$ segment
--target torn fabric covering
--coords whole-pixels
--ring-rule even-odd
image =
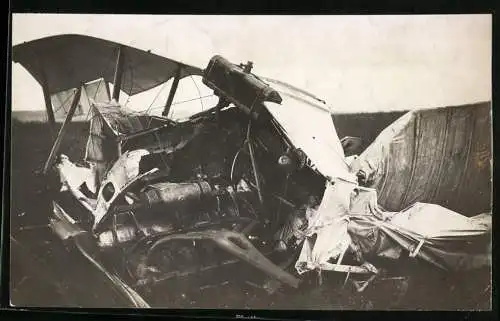
[[[270,102],[264,102],[265,106],[281,127],[294,146],[303,150],[309,159],[309,166],[319,172],[327,178],[326,188],[318,210],[308,211],[313,214],[307,217],[308,225],[304,233],[305,237],[300,255],[295,265],[296,270],[301,274],[309,270],[321,269],[329,264],[329,260],[342,257],[348,248],[351,242],[347,229],[349,204],[352,190],[357,186],[357,178],[350,170],[348,160],[345,159],[344,151],[327,106],[298,91],[276,84],[272,84],[282,95],[282,105]],[[316,236],[315,242],[311,239]]]
[[[103,78],[84,84],[82,90],[80,100],[72,119],[75,120],[86,120],[90,119],[92,102],[110,102],[110,98],[109,89]],[[76,91],[75,87],[52,95],[51,96],[52,107],[54,111],[55,120],[63,121],[66,117],[74,98]]]
[[[60,161],[56,166],[57,171],[58,171],[61,183],[61,191],[69,191],[80,203],[83,206],[89,211],[93,211],[95,204],[95,199],[88,197],[82,192],[81,188],[85,185],[90,192],[95,193],[96,189],[95,182],[95,172],[93,168],[89,168],[77,166],[71,162],[67,156],[61,153]]]
[[[351,165],[353,171],[362,170],[367,174],[368,186],[377,189],[379,204],[385,209],[391,211],[399,211],[416,202],[434,203],[469,216],[491,210],[491,167],[492,163],[491,142],[491,105],[484,106],[470,105],[427,110],[413,111],[404,115],[384,130],[377,138]]]
[[[300,255],[295,265],[297,272],[303,273],[309,270],[320,269],[327,264],[330,259],[340,257],[344,254],[350,243],[350,238],[347,232],[347,217],[351,192],[357,185],[357,177],[351,172],[327,105],[322,105],[311,97],[293,89],[273,83],[273,87],[279,91],[283,98],[282,105],[264,101],[265,106],[281,127],[294,146],[303,150],[309,159],[309,166],[319,172],[327,178],[326,188],[320,205],[317,210],[309,211],[312,215],[307,217],[308,223]],[[312,240],[315,234],[316,240]]]
[[[96,189],[94,175],[92,169],[83,167],[76,166],[74,163],[72,163],[66,155],[62,154],[61,157],[61,161],[57,164],[57,168],[59,175],[62,184],[61,191],[70,190],[78,190],[81,185],[85,184],[92,193],[96,193]]]
[[[107,103],[92,103],[92,117],[90,123],[90,131],[86,149],[85,160],[93,164],[96,171],[97,184],[100,185],[107,171],[113,163],[119,157],[118,148],[118,136],[127,135],[140,132],[147,129],[160,128],[160,130],[122,141],[120,146],[123,152],[127,150],[144,149],[151,153],[155,153],[159,152],[167,154],[180,149],[197,136],[203,133],[205,128],[200,125],[193,126],[189,123],[183,123],[174,125],[147,115],[138,115],[126,110],[113,100]]]
[[[95,81],[89,82],[84,84],[84,88],[88,99],[89,106],[91,102],[104,103],[111,101],[111,97],[108,83],[102,78]]]
[[[335,184],[327,183],[324,195],[319,208],[315,211],[313,211],[311,216],[307,217],[308,223],[308,227],[304,233],[306,237],[298,260],[295,265],[296,270],[301,274],[309,270],[319,269],[329,261],[343,255],[351,242],[350,236],[347,231],[349,208],[351,193],[356,185],[352,183],[344,181],[337,181]],[[316,235],[316,241],[312,241],[313,235]]]
[[[491,232],[491,214],[483,214],[470,218],[435,204],[417,203],[400,212],[389,214],[385,220],[378,217],[366,205],[370,198],[360,197],[352,200],[351,208],[366,209],[365,214],[351,215],[348,230],[355,248],[359,251],[364,260],[368,260],[374,257],[383,257],[398,260],[404,251],[411,256],[424,260],[444,270],[469,270],[491,264],[488,249]]]
[[[349,248],[359,263],[365,263],[376,257],[391,259],[399,259],[404,254],[429,262],[441,269],[451,271],[468,270],[491,265],[491,213],[484,213],[470,218],[435,204],[416,203],[401,212],[389,212],[381,210],[378,206],[376,190],[357,186],[340,180],[334,185],[327,185],[323,199],[318,210],[308,218],[308,225],[302,250],[295,266],[299,274],[311,270],[321,270],[333,265],[328,260],[342,257]],[[314,233],[317,237],[315,243],[311,240]]]
[[[73,88],[68,90],[51,95],[51,102],[54,113],[55,119],[59,121],[63,121],[66,117],[74,98],[76,91],[77,90]],[[84,98],[84,91],[82,91],[82,95],[75,111],[73,115],[73,120],[86,115],[90,111],[84,109],[83,104],[81,103]]]
[[[92,116],[100,116],[105,122],[109,129],[111,129],[114,135],[118,136],[121,135],[134,133],[144,129],[145,127],[141,122],[138,116],[133,115],[133,113],[128,111],[122,106],[114,100],[108,103],[94,103],[92,107],[93,107],[93,112],[98,113]]]
[[[87,142],[85,154],[85,161],[93,164],[96,171],[96,184],[100,185],[106,172],[109,168],[114,160],[118,159],[118,144],[117,139],[118,135],[132,133],[143,129],[144,128],[138,117],[128,114],[115,100],[108,103],[93,103],[91,107],[91,115],[89,136]]]
[[[491,229],[491,217],[483,215],[481,220],[476,217],[468,218],[462,215],[438,205],[434,204],[415,203],[415,204],[392,218],[391,223],[400,228],[422,235],[426,238],[436,241],[459,240],[464,236],[471,237],[483,235],[487,231]]]
[[[80,103],[84,112],[83,116],[86,121],[90,120],[92,115],[92,108],[93,104],[98,103],[109,103],[111,100],[111,98],[108,85],[102,77],[101,79],[91,82],[84,84],[82,89],[82,95],[80,101]]]
[[[295,147],[303,150],[311,162],[311,167],[317,170],[326,177],[330,177],[332,180],[339,179],[356,182],[356,177],[349,170],[341,143],[332,120],[331,115],[326,106],[322,106],[317,103],[312,103],[308,97],[301,98],[300,93],[290,94],[288,90],[282,90],[280,86],[276,86],[283,99],[282,104],[278,104],[270,102],[264,102],[265,106],[283,129],[285,133]]]
[[[339,250],[348,239],[343,233],[347,229],[351,248],[360,264],[375,257],[398,259],[403,253],[426,261],[444,270],[468,270],[491,264],[491,215],[485,214],[469,218],[457,212],[466,207],[468,216],[490,211],[491,171],[490,108],[480,108],[476,106],[467,106],[441,109],[409,112],[387,127],[360,156],[349,160],[349,166],[353,173],[361,170],[365,172],[369,188],[360,187],[346,188],[335,196],[331,196],[332,189],[327,188],[323,201],[332,200],[344,193],[344,200],[337,200],[337,206],[349,208],[344,213],[332,211],[328,212],[317,211],[317,216],[323,218],[333,215],[344,218],[345,225],[332,222],[324,228],[327,241],[320,237],[322,230],[318,231],[318,240],[315,244],[306,239],[296,268],[300,272],[321,268],[320,261],[341,255]]]

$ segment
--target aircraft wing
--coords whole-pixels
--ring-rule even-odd
[[[70,34],[47,37],[13,46],[13,61],[19,63],[42,85],[45,76],[50,94],[58,93],[72,88],[76,88],[83,84],[103,77],[107,82],[113,82],[115,66],[119,47],[124,55],[124,71],[121,90],[130,96],[137,94],[155,87],[175,76],[178,67],[182,66],[181,77],[192,75],[202,75],[202,69],[145,51],[110,41],[89,36]]]

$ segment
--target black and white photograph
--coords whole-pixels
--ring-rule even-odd
[[[492,14],[388,15],[169,15],[12,13],[11,40],[11,133],[9,234],[3,238],[9,247],[9,302],[11,307],[171,309],[365,310],[412,310],[483,311],[492,309]]]

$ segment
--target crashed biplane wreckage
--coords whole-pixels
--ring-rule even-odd
[[[252,63],[237,65],[215,55],[204,70],[189,65],[109,41],[78,35],[61,35],[37,40],[14,47],[13,55],[43,86],[49,120],[54,119],[50,96],[73,89],[73,99],[45,166],[45,172],[59,174],[62,190],[53,198],[52,230],[63,240],[73,240],[81,252],[105,275],[129,306],[146,307],[152,305],[144,298],[154,285],[195,277],[197,289],[228,280],[199,277],[216,269],[230,268],[242,262],[281,284],[294,288],[299,287],[302,275],[308,271],[333,271],[372,278],[380,272],[371,259],[380,255],[396,259],[406,253],[446,269],[465,269],[488,264],[488,247],[491,231],[491,208],[466,216],[432,202],[446,194],[445,185],[423,186],[416,177],[427,166],[442,179],[453,171],[468,172],[462,177],[474,177],[476,168],[467,162],[475,141],[472,136],[458,138],[464,117],[473,122],[485,115],[470,109],[465,116],[452,110],[445,113],[445,121],[432,123],[432,112],[411,112],[388,127],[370,147],[358,156],[345,157],[345,149],[358,143],[355,138],[339,139],[327,104],[310,93],[282,82],[257,76],[252,73]],[[58,149],[86,87],[81,85],[98,79],[113,84],[112,95],[108,89],[88,101],[90,127],[83,166],[76,165]],[[203,84],[212,90],[218,100],[214,106],[179,121],[168,117],[180,79],[194,75],[202,76]],[[173,84],[161,116],[138,114],[127,109],[119,102],[120,90],[132,96],[171,80]],[[441,151],[456,158],[451,170],[443,157],[428,156],[420,145],[444,141]],[[409,174],[406,182],[394,178],[400,173]],[[272,283],[264,282],[262,286],[272,293]],[[354,264],[343,264],[348,255]],[[224,277],[235,277],[234,269]],[[124,77],[124,69],[134,76]],[[477,132],[483,128],[476,126],[470,129]]]

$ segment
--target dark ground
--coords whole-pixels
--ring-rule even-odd
[[[93,297],[101,291],[106,291],[90,275],[86,275],[79,258],[54,238],[46,227],[48,210],[46,196],[42,192],[48,183],[39,173],[50,150],[51,138],[47,124],[37,123],[23,123],[12,120],[11,233],[22,245],[13,244],[11,256],[11,280],[25,284],[12,293],[12,299],[19,305],[65,305],[61,298],[72,296],[73,300],[85,305],[94,305],[98,302],[105,306],[107,301],[102,297]],[[326,273],[322,287],[314,276],[298,290],[281,291],[270,297],[263,293],[242,285],[230,285],[219,289],[214,293],[207,293],[192,301],[193,307],[226,308],[309,309],[339,309],[346,310],[359,309],[476,310],[490,310],[490,271],[477,271],[464,274],[442,273],[433,268],[408,261],[398,263],[397,267],[391,269],[393,275],[406,277],[406,281],[394,280],[379,281],[366,289],[363,293],[357,295],[349,281],[343,288],[344,275]],[[334,117],[339,136],[362,136],[364,148],[374,139],[379,132],[398,117],[402,113],[386,113],[388,114],[338,115]],[[74,123],[62,145],[61,151],[75,161],[83,158],[88,124],[84,123]],[[25,280],[26,275],[39,276]],[[26,226],[36,226],[28,230]]]

